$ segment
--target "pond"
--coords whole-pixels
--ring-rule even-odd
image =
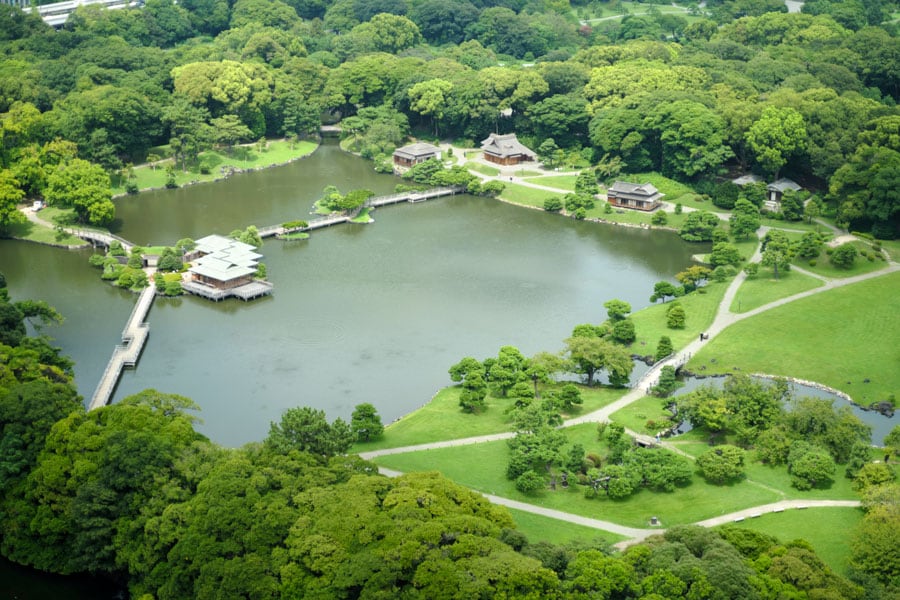
[[[126,370],[113,401],[149,387],[190,397],[202,407],[200,431],[229,447],[261,439],[286,408],[305,405],[325,410],[329,418],[348,417],[357,403],[372,402],[387,423],[426,403],[438,389],[450,383],[446,370],[464,356],[487,358],[509,343],[528,355],[542,350],[557,351],[576,324],[605,320],[604,302],[615,297],[628,301],[637,310],[648,305],[654,283],[685,268],[698,248],[669,233],[586,223],[466,195],[378,209],[369,225],[343,225],[313,233],[309,240],[297,242],[266,241],[261,249],[275,295],[248,303],[235,300],[216,303],[194,297],[158,299],[149,313],[150,337],[136,370]],[[305,217],[324,186],[334,182],[344,191],[363,186],[379,193],[391,192],[399,179],[373,173],[371,164],[326,144],[310,157],[285,167],[236,176],[224,182],[149,193],[117,200],[119,235],[141,244],[162,243]],[[6,240],[0,244],[0,271],[6,273],[13,298],[44,298],[67,316],[64,325],[46,330],[76,362],[76,382],[81,393],[89,399],[137,297],[104,284],[87,262],[90,251],[72,252]]]

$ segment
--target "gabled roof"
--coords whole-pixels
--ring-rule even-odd
[[[255,250],[254,246],[223,236],[213,234],[195,241],[197,251],[207,254],[226,249],[245,249],[251,251]]]
[[[481,144],[482,150],[491,154],[503,157],[510,157],[520,155],[525,155],[534,156],[535,154],[532,150],[520,143],[517,139],[516,134],[503,134],[505,135],[491,134]]]
[[[193,273],[221,281],[228,281],[254,274],[258,267],[257,262],[263,256],[255,251],[254,246],[221,236],[211,235],[196,241],[196,250],[206,254],[195,261],[193,265],[189,270]]]
[[[396,149],[393,154],[394,156],[398,156],[409,159],[413,159],[441,154],[441,149],[438,147],[428,143],[422,142],[417,142]]]
[[[789,191],[798,191],[802,189],[802,187],[791,179],[786,178],[782,178],[766,186],[768,190],[773,190],[781,192]]]
[[[636,196],[645,196],[649,198],[655,195],[663,196],[651,183],[637,184],[620,181],[616,181],[607,191],[624,193]]]

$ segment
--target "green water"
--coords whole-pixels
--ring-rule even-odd
[[[559,350],[575,324],[605,320],[604,302],[614,297],[629,301],[636,310],[647,305],[654,283],[684,268],[699,249],[671,234],[585,223],[468,195],[382,208],[374,213],[374,224],[344,225],[315,232],[307,242],[267,241],[261,248],[275,295],[248,303],[232,300],[216,304],[196,297],[157,300],[149,315],[150,337],[137,369],[124,374],[114,399],[151,387],[188,396],[202,406],[200,429],[214,440],[232,446],[265,437],[270,422],[291,406],[306,405],[324,409],[330,417],[348,417],[356,403],[373,402],[386,423],[426,403],[436,390],[449,383],[447,368],[465,355],[486,358],[508,343],[528,353]],[[117,201],[119,234],[137,243],[156,243],[229,231],[252,223],[262,226],[305,216],[324,186],[334,181],[342,190],[365,187],[379,193],[391,192],[398,179],[373,173],[371,164],[326,145],[310,157],[287,167],[233,177],[225,182],[150,193]],[[78,390],[88,399],[121,332],[136,296],[108,287],[86,263],[88,252],[71,252],[5,240],[0,243],[0,271],[7,273],[13,297],[44,298],[68,317],[64,325],[47,330],[76,361]]]

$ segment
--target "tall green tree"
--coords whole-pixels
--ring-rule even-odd
[[[805,148],[806,128],[802,115],[794,109],[789,107],[781,108],[771,106],[765,108],[761,116],[747,131],[746,139],[760,166],[775,178],[789,159]]]

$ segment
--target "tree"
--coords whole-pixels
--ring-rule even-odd
[[[584,374],[587,378],[587,386],[593,385],[594,377],[598,371],[606,369],[611,384],[618,386],[626,384],[629,378],[634,365],[627,350],[618,345],[599,337],[581,337],[575,336],[565,340],[569,360],[575,372]]]
[[[375,407],[369,403],[363,403],[357,405],[352,413],[350,427],[358,442],[367,442],[381,437],[384,430],[380,417]]]
[[[3,168],[0,172],[0,232],[7,230],[9,226],[25,221],[25,217],[18,209],[18,203],[24,198],[25,194],[20,187],[19,183],[10,170]]]
[[[652,391],[656,396],[664,398],[671,394],[674,390],[680,386],[676,378],[676,371],[674,366],[670,365],[664,365],[660,371],[660,375],[657,384],[653,386]]]
[[[630,319],[624,319],[615,322],[612,332],[612,339],[621,344],[630,344],[635,341],[636,337],[634,322]]]
[[[714,214],[707,211],[696,211],[688,213],[679,233],[680,236],[687,241],[698,242],[705,242],[712,241],[714,229],[719,225],[719,218]]]
[[[686,292],[692,291],[704,281],[708,279],[711,274],[710,268],[699,265],[692,265],[683,271],[676,274],[675,277],[683,285]]]
[[[236,115],[231,114],[227,114],[220,117],[211,119],[212,130],[214,139],[220,144],[230,148],[237,143],[248,141],[254,137],[254,132],[242,122]]]
[[[541,143],[537,149],[537,155],[541,162],[548,168],[554,168],[556,154],[559,148],[553,138],[547,138]]]
[[[658,299],[662,299],[665,303],[667,296],[676,297],[676,288],[671,282],[665,281],[661,281],[654,284],[654,290],[653,294],[650,298],[650,301],[655,303]]]
[[[715,243],[709,258],[710,263],[715,266],[730,265],[735,266],[739,264],[743,259],[737,247],[732,244],[725,242]]]
[[[651,217],[651,224],[658,226],[665,226],[668,222],[668,218],[667,213],[663,210],[657,210]]]
[[[686,325],[686,312],[683,306],[678,302],[673,302],[667,310],[667,327],[671,329],[683,329]]]
[[[667,336],[661,336],[658,342],[655,357],[657,361],[661,360],[666,357],[671,355],[674,351],[674,348],[671,339]]]
[[[779,279],[779,270],[786,271],[790,269],[791,261],[793,257],[793,248],[786,234],[780,230],[773,229],[768,231],[763,240],[763,249],[761,261],[761,265],[772,267],[775,280]]]
[[[417,83],[410,88],[408,92],[410,100],[410,108],[419,114],[431,116],[433,128],[435,137],[439,134],[438,123],[443,117],[447,102],[447,97],[453,88],[453,83],[443,79],[432,79]]]
[[[735,239],[747,239],[754,235],[759,228],[760,224],[760,212],[758,206],[743,198],[738,198],[734,205],[734,209],[730,218],[729,217],[730,230]]]
[[[788,457],[788,468],[793,486],[800,490],[807,490],[817,487],[825,486],[833,481],[833,477],[835,470],[835,464],[830,454],[823,448],[812,445],[804,441],[796,441],[791,445]]]
[[[787,162],[789,158],[805,147],[805,141],[807,133],[803,117],[795,108],[770,106],[765,108],[759,119],[752,124],[746,134],[746,139],[760,166],[768,173],[777,178],[779,171]]]
[[[806,232],[796,246],[796,255],[801,258],[810,259],[814,259],[818,257],[822,250],[823,244],[821,235],[815,232]]]
[[[108,174],[99,166],[77,158],[54,170],[48,177],[44,196],[48,204],[74,208],[80,222],[101,225],[109,223],[115,217],[115,207],[111,201],[110,180]]]
[[[724,445],[712,448],[697,458],[697,464],[704,478],[714,483],[721,484],[743,477],[745,468],[744,462],[745,458],[745,451],[740,448],[729,445]]]
[[[610,320],[614,321],[619,321],[625,319],[628,313],[630,313],[632,309],[630,303],[617,299],[613,299],[606,302],[603,306],[607,309],[607,313]]]
[[[516,478],[515,485],[517,490],[525,494],[531,494],[544,488],[546,484],[544,477],[532,470],[527,470]]]
[[[307,452],[323,460],[329,457],[346,453],[352,443],[353,437],[350,427],[340,417],[329,424],[323,411],[307,407],[289,408],[282,416],[279,423],[271,422],[269,433],[264,443],[278,453],[286,453],[292,450]]]
[[[845,269],[849,269],[853,267],[855,260],[859,254],[858,250],[852,244],[846,243],[834,248],[830,257],[830,262],[836,266]]]

